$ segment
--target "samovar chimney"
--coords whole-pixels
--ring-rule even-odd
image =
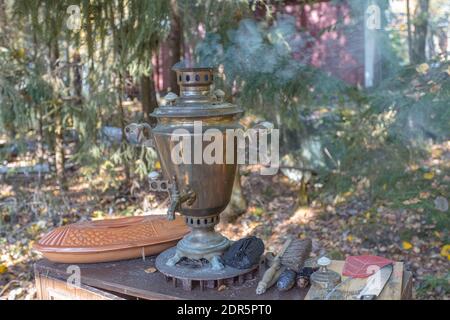
[[[204,97],[208,97],[210,94],[210,88],[213,83],[214,79],[214,68],[180,68],[174,67],[173,69],[177,75],[177,82],[180,88],[180,98],[183,99],[195,97],[199,98]]]

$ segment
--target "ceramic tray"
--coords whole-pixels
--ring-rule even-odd
[[[44,257],[54,262],[69,263],[94,263],[121,260],[157,254],[175,245],[177,241],[189,232],[182,217],[178,215],[174,221],[168,221],[165,215],[152,215],[92,221],[76,223],[54,229],[42,237],[34,246],[36,250],[42,253]]]

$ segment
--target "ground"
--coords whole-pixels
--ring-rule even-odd
[[[330,201],[330,195],[323,197],[320,189],[311,188],[311,202],[309,206],[297,207],[298,186],[280,173],[274,176],[261,176],[255,167],[241,167],[243,189],[249,205],[247,211],[234,222],[219,225],[219,229],[231,239],[237,239],[249,235],[255,235],[263,239],[268,250],[275,250],[287,236],[310,237],[313,241],[313,256],[326,254],[331,257],[342,259],[349,255],[373,254],[404,262],[407,269],[413,272],[415,297],[427,299],[450,299],[449,271],[450,248],[448,241],[448,211],[439,195],[446,194],[450,179],[448,175],[448,160],[450,153],[450,142],[435,145],[424,165],[429,169],[424,173],[417,168],[411,168],[413,175],[407,179],[417,187],[414,192],[408,189],[401,195],[384,199],[371,199],[363,192],[335,194]],[[162,212],[167,204],[163,196],[149,195],[144,184],[134,185],[132,189],[120,187],[120,179],[105,189],[105,180],[100,176],[88,182],[78,170],[72,170],[68,180],[70,184],[69,190],[63,194],[58,191],[52,177],[43,177],[40,185],[36,176],[15,175],[3,176],[0,187],[0,298],[5,299],[34,299],[33,264],[40,256],[32,248],[33,243],[46,232],[55,227],[81,220],[143,214],[147,211]]]

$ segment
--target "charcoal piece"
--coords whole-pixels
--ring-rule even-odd
[[[277,286],[278,290],[282,291],[286,291],[291,289],[295,284],[296,282],[297,274],[294,270],[286,269],[280,276],[277,282]]]
[[[229,266],[234,268],[241,269],[247,269],[259,263],[259,259],[264,252],[264,244],[262,240],[254,236],[241,239],[232,244],[228,250],[224,253],[223,258],[224,263]]]
[[[296,282],[297,282],[297,286],[301,288],[306,288],[310,283],[310,278],[311,274],[318,270],[320,268],[304,267],[298,272]]]
[[[306,277],[302,276],[300,276],[298,277],[296,282],[298,287],[300,288],[304,288],[308,287],[310,283],[310,279]]]
[[[318,267],[316,268],[308,267],[304,267],[299,271],[298,275],[301,276],[308,277],[308,279],[311,275],[313,273],[319,269]]]

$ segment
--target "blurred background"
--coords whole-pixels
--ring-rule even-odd
[[[328,1],[226,0],[127,0],[0,0],[0,297],[4,299],[35,299],[32,264],[39,256],[31,249],[32,243],[52,228],[79,221],[164,212],[168,202],[164,194],[149,194],[146,178],[148,172],[161,169],[156,152],[151,149],[131,147],[124,141],[123,129],[129,122],[155,122],[148,114],[163,102],[165,94],[178,91],[173,65],[181,60],[217,67],[216,87],[225,91],[227,100],[243,107],[247,113],[242,123],[248,125],[263,120],[272,122],[280,131],[281,170],[275,176],[260,176],[257,166],[240,166],[232,199],[218,228],[233,240],[248,235],[261,236],[269,250],[277,248],[287,235],[313,238],[314,255],[326,254],[332,258],[341,259],[348,255],[375,254],[403,262],[413,272],[416,299],[450,299],[449,269],[450,249],[448,201],[450,176],[450,2],[443,0],[332,0]]]

